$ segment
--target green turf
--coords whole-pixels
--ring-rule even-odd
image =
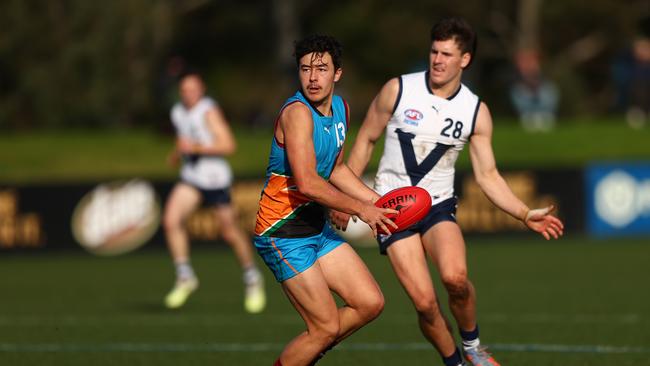
[[[176,170],[166,165],[166,156],[172,148],[173,138],[145,131],[70,131],[15,133],[1,134],[0,139],[0,182],[25,182],[29,183],[43,181],[50,183],[58,181],[73,181],[131,177],[166,178],[176,175]]]
[[[165,158],[173,143],[173,137],[142,130],[72,131],[14,133],[0,133],[0,183],[29,183],[43,181],[71,181],[142,177],[153,179],[173,179],[178,171],[166,165]],[[646,160],[650,158],[650,129],[632,130],[621,121],[590,121],[576,122],[560,121],[557,129],[553,132],[532,134],[524,132],[518,125],[512,122],[497,120],[495,124],[494,139],[494,149],[500,168],[541,167],[580,167],[593,160]],[[237,153],[229,159],[237,177],[256,178],[263,176],[266,167],[271,136],[269,128],[239,129],[235,131],[239,147]],[[468,153],[464,152],[460,157],[458,168],[465,169],[469,167]],[[369,167],[375,170],[381,148],[381,142]],[[346,150],[350,149],[355,134],[354,125],[349,134]]]
[[[0,259],[0,365],[271,365],[282,345],[303,329],[301,322],[274,281],[268,280],[269,307],[262,315],[245,315],[241,303],[240,274],[232,254],[219,245],[198,247],[192,259],[202,281],[200,289],[180,312],[162,309],[162,297],[172,284],[172,273],[167,255],[163,250],[154,248],[115,258],[99,258],[80,252],[60,252],[44,255],[3,254]],[[594,241],[576,237],[549,244],[540,239],[527,238],[468,239],[470,275],[478,291],[479,313],[483,342],[494,345],[494,353],[504,365],[550,366],[555,365],[643,365],[650,359],[650,293],[648,289],[650,245],[646,240]],[[393,275],[386,260],[371,249],[358,249],[381,285],[386,298],[386,307],[381,317],[344,342],[339,349],[330,353],[319,365],[440,365],[439,359],[419,335],[411,305]],[[623,353],[611,352],[595,353],[595,346],[611,346],[613,351],[631,350]],[[529,351],[515,351],[514,346],[534,348]],[[562,353],[542,347],[558,346]]]

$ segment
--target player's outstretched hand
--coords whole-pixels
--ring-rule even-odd
[[[172,167],[177,167],[180,161],[180,157],[179,153],[175,150],[172,150],[168,155],[166,160],[168,165]]]
[[[351,217],[356,223],[356,218],[349,214],[333,209],[329,209],[329,215],[330,221],[335,228],[344,231],[347,229],[347,226]]]
[[[373,236],[377,237],[377,228],[380,228],[390,236],[391,232],[388,226],[397,229],[398,227],[391,219],[386,216],[388,214],[398,214],[399,211],[392,209],[376,207],[373,203],[369,202],[363,205],[363,207],[357,215],[360,219],[369,225],[373,232]]]
[[[529,210],[524,218],[524,222],[528,228],[541,234],[548,240],[552,237],[556,239],[563,235],[564,226],[561,220],[550,214],[555,208],[553,204],[547,207]]]

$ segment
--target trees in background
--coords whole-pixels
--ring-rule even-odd
[[[611,60],[632,38],[638,18],[650,14],[648,0],[629,0],[624,4],[611,0],[592,0],[589,4],[576,0],[557,2],[538,0],[475,0],[453,4],[440,0],[417,0],[406,3],[383,0],[342,1],[284,0],[242,2],[234,0],[211,1],[207,0],[179,1],[168,0],[91,2],[82,0],[4,0],[0,6],[0,129],[55,128],[64,126],[119,127],[165,123],[168,108],[175,94],[175,76],[186,69],[205,74],[211,92],[217,97],[233,120],[250,124],[270,123],[280,102],[295,86],[291,40],[311,32],[329,33],[340,39],[345,47],[344,65],[345,75],[339,89],[352,103],[354,117],[360,118],[373,95],[388,77],[426,67],[429,27],[441,15],[457,14],[467,17],[479,30],[479,56],[466,80],[487,99],[497,115],[511,113],[506,89],[512,72],[512,57],[520,42],[534,42],[539,48],[546,73],[556,81],[562,91],[562,110],[565,115],[602,114],[607,112],[613,92],[609,72]]]
[[[56,127],[63,126],[113,126],[132,125],[147,117],[152,104],[150,86],[153,76],[151,67],[163,54],[173,36],[173,25],[176,16],[171,2],[118,1],[102,3],[79,0],[26,1],[10,0],[0,5],[0,61],[0,128]]]

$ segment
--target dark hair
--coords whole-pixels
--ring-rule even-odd
[[[202,81],[203,82],[204,81],[202,75],[198,72],[194,70],[189,70],[180,74],[178,79],[180,80],[184,80],[186,78],[190,77],[194,77]]]
[[[469,23],[462,18],[458,17],[448,17],[440,20],[431,28],[431,41],[444,41],[452,39],[456,41],[462,53],[470,53],[471,57],[470,64],[475,55],[477,46],[477,37],[475,32]]]
[[[294,54],[296,58],[296,62],[299,67],[300,63],[300,59],[307,54],[314,52],[321,54],[328,52],[332,58],[335,69],[341,68],[342,45],[334,38],[330,36],[314,34],[316,35],[310,35],[299,41],[294,42]]]
[[[637,28],[637,32],[638,36],[646,38],[650,38],[650,16],[646,16],[639,20]]]

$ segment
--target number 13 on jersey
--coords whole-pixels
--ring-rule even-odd
[[[345,126],[343,122],[338,122],[335,126],[335,132],[337,143],[337,148],[339,148],[344,145],[345,137]]]

